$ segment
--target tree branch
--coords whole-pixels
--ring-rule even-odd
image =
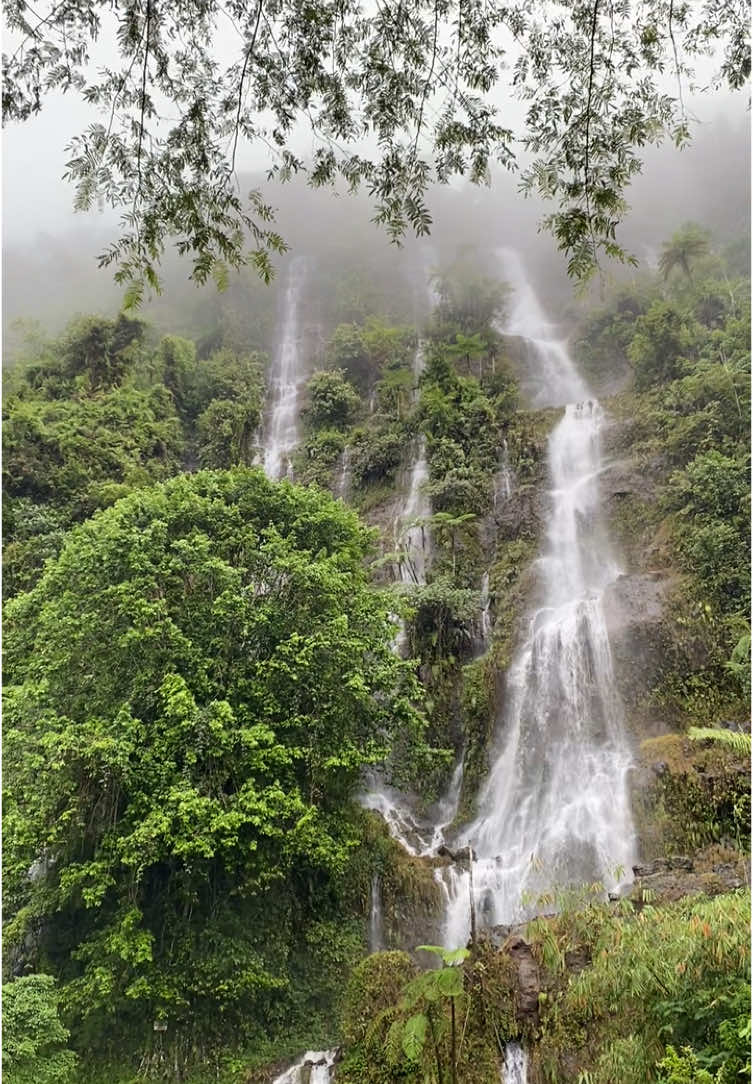
[[[595,62],[594,56],[599,0],[594,0],[593,12],[591,22],[589,72],[586,112],[585,152],[584,169],[584,191],[586,203],[586,210],[589,230],[595,262],[597,263],[596,254],[596,246],[590,204],[590,128]]]
[[[139,133],[137,156],[137,187],[134,199],[134,207],[140,195],[142,186],[142,155],[144,131],[144,123],[146,108],[146,89],[148,70],[149,50],[150,44],[151,4],[152,0],[147,0],[144,39],[144,59],[142,75]]]
[[[672,46],[675,66],[675,70],[678,86],[678,97],[680,104],[683,121],[685,121],[686,114],[684,105],[678,53],[673,27],[673,8],[674,0],[670,0],[669,6],[668,21],[669,34]]]
[[[434,23],[433,38],[432,57],[428,76],[424,85],[420,108],[416,133],[413,150],[413,157],[415,157],[423,121],[424,108],[430,87],[432,82],[437,53],[438,35],[439,5],[439,0],[435,0],[434,7]]]
[[[256,18],[252,39],[247,49],[240,78],[233,147],[231,159],[231,172],[235,173],[235,162],[239,133],[243,94],[243,86],[249,62],[254,51],[262,14],[263,0],[259,0],[257,9]]]

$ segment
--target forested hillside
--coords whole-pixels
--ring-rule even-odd
[[[746,250],[732,238],[690,223],[660,241],[658,267],[632,271],[578,299],[552,303],[528,276],[525,253],[454,244],[411,247],[399,257],[343,236],[285,259],[270,288],[238,275],[203,315],[200,331],[163,307],[156,325],[130,315],[77,317],[60,336],[27,335],[5,374],[3,439],[5,648],[4,783],[4,1067],[10,1084],[152,1080],[250,1082],[335,1080],[340,1084],[487,1084],[497,1080],[591,1084],[727,1084],[749,1078],[750,623],[750,286]],[[572,565],[583,598],[570,624],[553,625]],[[521,850],[516,906],[504,905],[506,855]],[[506,845],[483,850],[495,815]],[[568,700],[567,667],[580,673],[575,705]],[[532,822],[541,825],[538,855],[526,851]],[[318,1053],[286,1074],[305,1049]],[[548,801],[561,802],[553,828]]]

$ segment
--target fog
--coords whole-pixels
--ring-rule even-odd
[[[563,314],[573,303],[573,285],[565,274],[565,261],[549,234],[538,229],[543,216],[556,208],[519,194],[517,175],[499,172],[488,189],[460,184],[432,189],[428,203],[434,220],[430,239],[419,244],[409,236],[401,248],[390,244],[382,230],[370,221],[373,212],[369,198],[307,188],[301,178],[287,185],[268,185],[263,176],[249,172],[240,179],[245,188],[260,185],[277,211],[279,228],[293,251],[305,255],[326,281],[329,267],[348,266],[376,289],[390,282],[390,316],[409,319],[417,266],[446,261],[465,249],[481,262],[500,244],[520,249],[552,312]],[[12,360],[22,336],[16,321],[37,321],[47,332],[56,333],[77,313],[118,311],[123,291],[113,283],[112,269],[98,269],[97,259],[118,227],[115,213],[72,214],[73,190],[61,180],[65,162],[64,141],[44,137],[52,126],[71,135],[85,122],[86,110],[65,99],[52,102],[39,119],[6,133],[3,184],[3,327],[5,354]],[[748,115],[740,96],[719,95],[690,102],[696,118],[693,143],[681,152],[669,143],[646,150],[643,171],[628,192],[630,208],[617,239],[645,265],[655,259],[659,246],[680,224],[691,219],[711,229],[718,243],[739,239],[749,231],[750,183],[750,137]],[[214,285],[198,289],[186,279],[191,268],[168,252],[164,264],[165,288],[161,297],[148,300],[142,314],[160,329],[194,337],[210,336],[222,312],[225,327],[232,311],[240,346],[269,348],[277,287],[264,287],[249,270],[234,278],[229,292],[219,295]],[[604,266],[602,282],[635,272],[617,265]]]

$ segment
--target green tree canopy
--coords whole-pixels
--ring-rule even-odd
[[[353,423],[361,407],[360,397],[346,378],[342,369],[316,371],[310,379],[307,386],[307,402],[304,413],[309,425],[314,429],[328,428],[336,430],[344,429]]]
[[[67,543],[33,590],[9,603],[6,616],[5,839],[6,947],[25,967],[45,965],[61,978],[64,1006],[96,1036],[103,1025],[137,1034],[144,1021],[163,1015],[175,1026],[217,1031],[262,1016],[289,985],[288,958],[309,921],[326,916],[358,839],[356,810],[347,802],[364,766],[394,755],[421,771],[423,722],[416,710],[417,686],[409,667],[393,655],[389,600],[367,585],[364,562],[372,537],[353,512],[317,491],[270,483],[260,471],[240,470],[187,476],[132,494],[70,533]]]
[[[70,1081],[77,1056],[66,1046],[69,1034],[60,1021],[58,1013],[59,992],[54,977],[47,974],[32,974],[3,985],[2,992],[3,1014],[3,1051],[2,1056],[3,1074],[8,1084],[65,1084]]]

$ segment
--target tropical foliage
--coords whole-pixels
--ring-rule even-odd
[[[204,1035],[226,1035],[279,1014],[291,993],[293,958],[346,889],[350,854],[359,842],[348,801],[365,765],[392,757],[404,772],[425,758],[415,679],[390,650],[392,630],[387,600],[366,587],[363,561],[371,538],[350,511],[317,493],[269,483],[259,472],[200,473],[131,495],[75,531],[33,590],[13,600],[6,615],[5,771],[9,784],[5,822],[6,949],[22,968],[47,966],[61,977],[61,998],[80,1040],[143,1034],[146,1020],[164,1019],[185,1057]],[[27,870],[42,861],[44,872],[30,880]]]

